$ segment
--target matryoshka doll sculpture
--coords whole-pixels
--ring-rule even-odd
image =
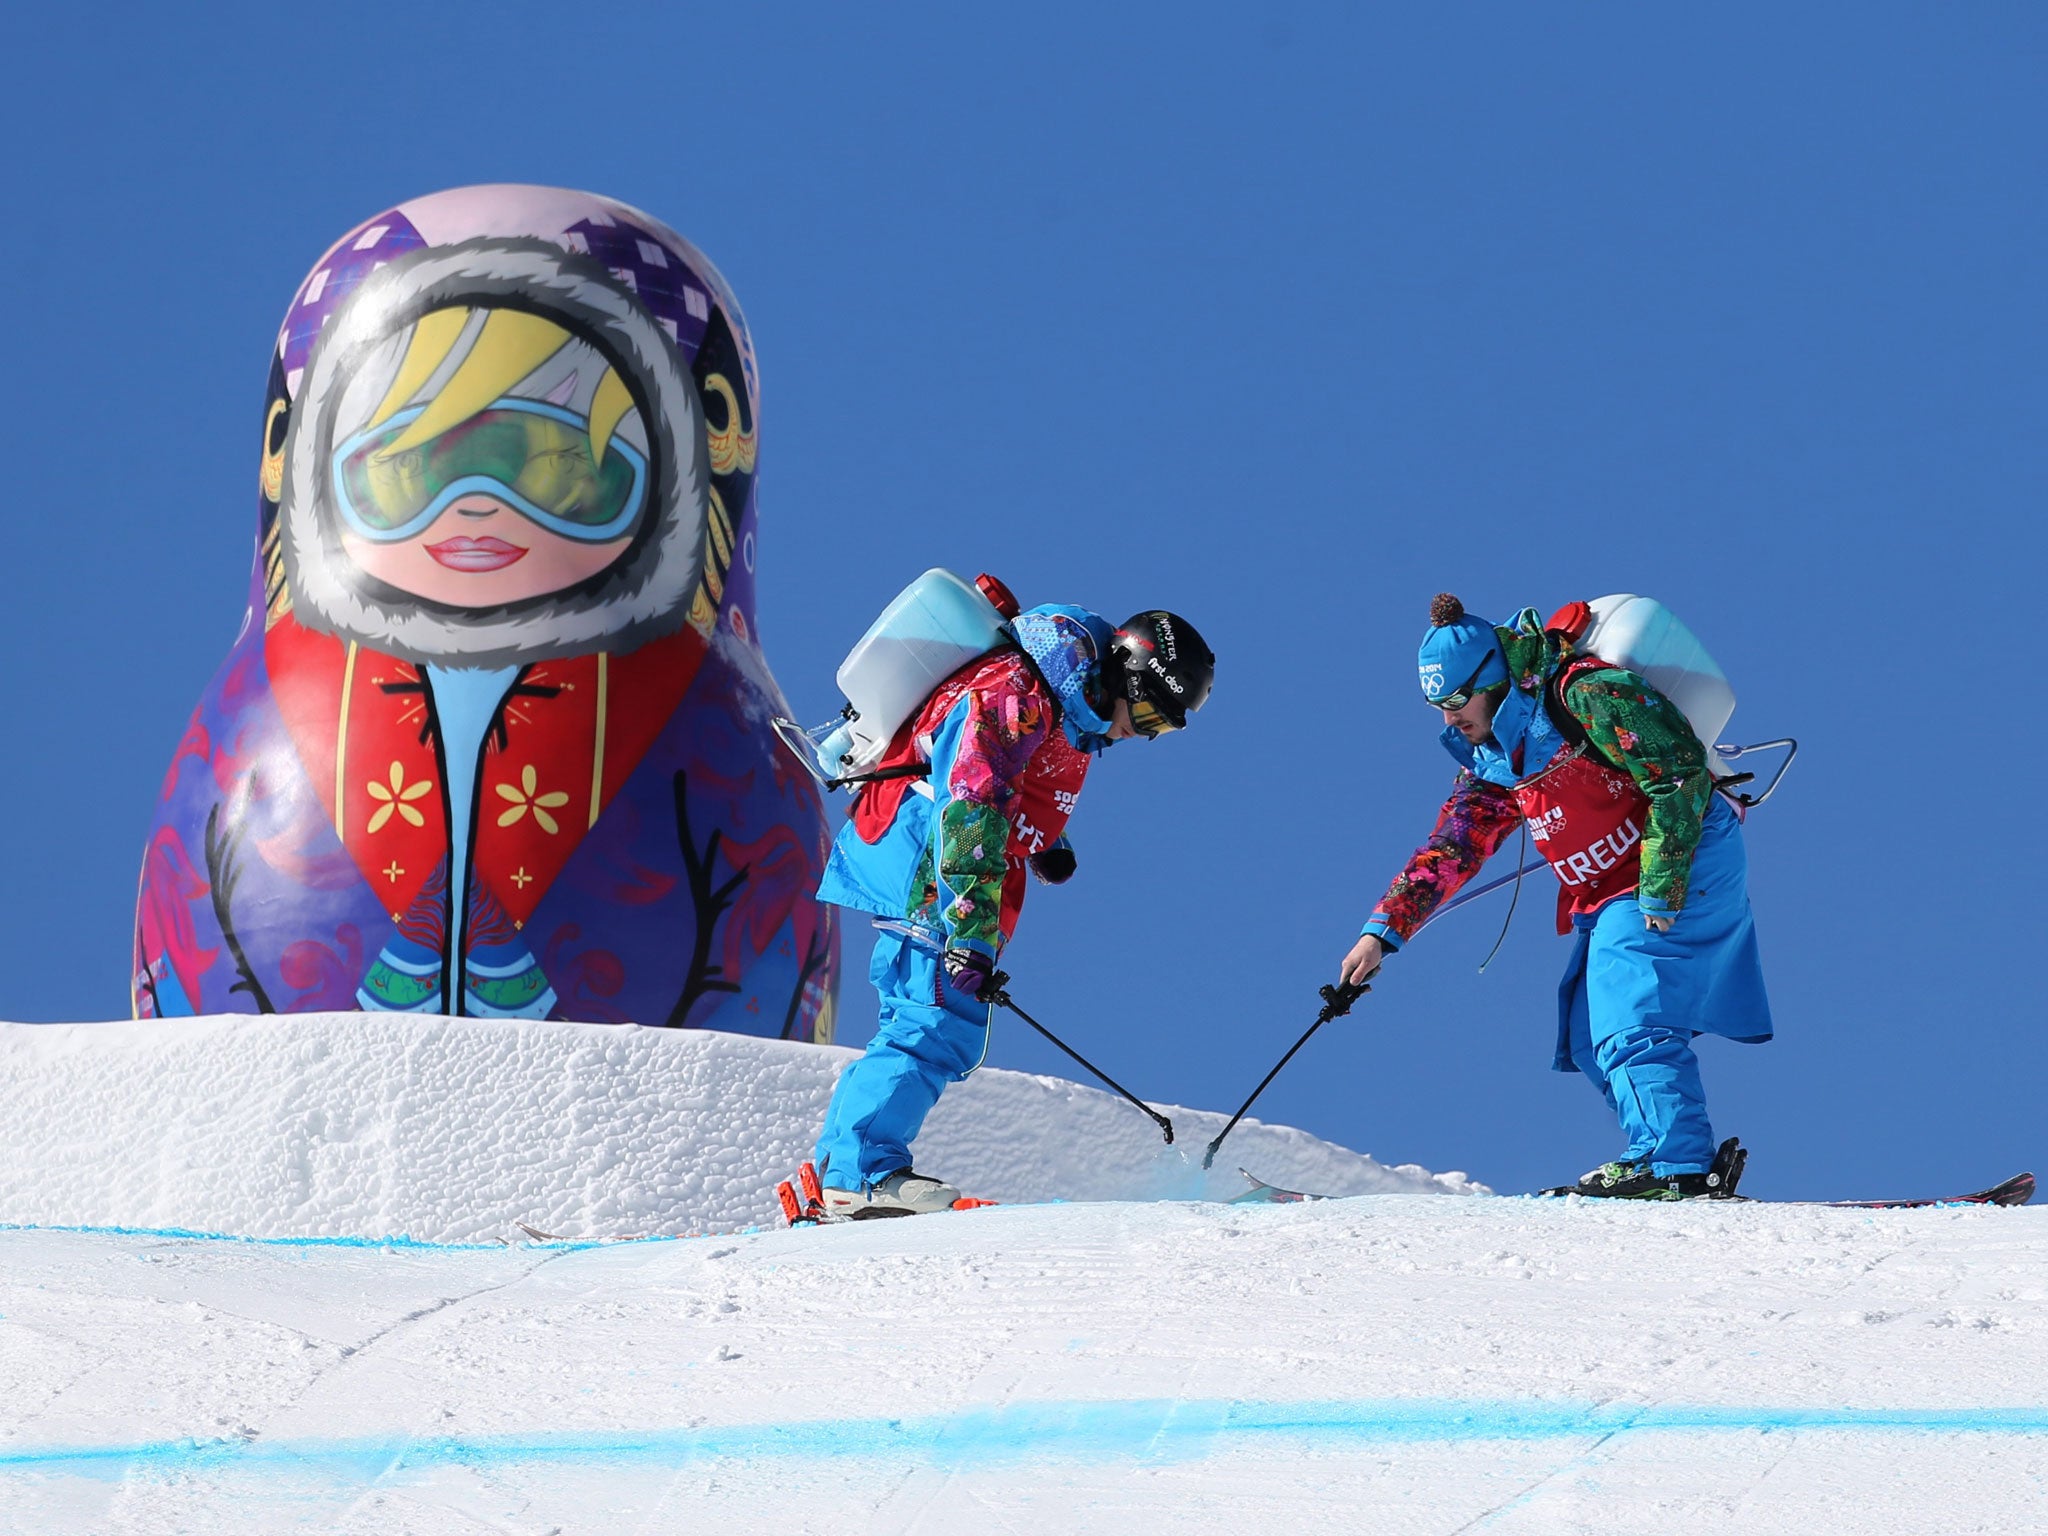
[[[340,239],[301,285],[277,341],[267,394],[251,604],[231,652],[201,700],[167,776],[141,874],[131,989],[136,1016],[347,1009],[699,1027],[821,1041],[831,1037],[838,943],[831,911],[812,900],[830,839],[817,785],[778,745],[770,721],[789,712],[762,656],[754,621],[758,379],[745,321],[719,272],[688,242],[644,214],[595,195],[536,186],[448,190],[383,212]]]

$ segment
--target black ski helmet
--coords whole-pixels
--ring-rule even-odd
[[[1214,676],[1214,654],[1193,626],[1181,617],[1164,610],[1147,610],[1130,617],[1112,636],[1105,661],[1105,680],[1112,698],[1121,697],[1133,705],[1149,702],[1175,729],[1184,728],[1188,712],[1199,708],[1210,694]]]

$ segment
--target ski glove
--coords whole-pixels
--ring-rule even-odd
[[[1031,871],[1042,882],[1053,885],[1065,883],[1077,870],[1077,858],[1071,847],[1062,842],[1029,856],[1028,861]]]
[[[978,996],[987,985],[996,963],[991,957],[963,948],[945,950],[942,959],[942,966],[947,979],[956,989],[971,996]]]

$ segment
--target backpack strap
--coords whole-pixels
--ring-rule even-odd
[[[1599,669],[1624,670],[1597,657],[1577,657],[1557,671],[1544,688],[1544,705],[1553,723],[1569,743],[1617,772],[1626,771],[1612,762],[1592,742],[1584,726],[1563,703],[1563,692],[1577,675]],[[1741,786],[1754,780],[1755,774],[1743,772],[1720,777],[1709,776],[1714,789],[1727,795],[1730,800],[1745,810],[1757,802],[1748,795],[1737,792]]]
[[[882,767],[866,772],[825,780],[825,788],[832,789],[892,780],[930,777],[931,764],[920,760]]]
[[[1543,688],[1543,704],[1550,720],[1567,742],[1602,764],[1618,772],[1623,770],[1615,764],[1593,743],[1584,725],[1565,704],[1564,695],[1571,682],[1581,675],[1594,670],[1615,669],[1611,663],[1594,656],[1573,658],[1554,673]]]

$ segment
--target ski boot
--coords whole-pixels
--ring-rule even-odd
[[[1746,1152],[1735,1137],[1722,1142],[1707,1173],[1656,1175],[1646,1161],[1628,1160],[1608,1163],[1583,1175],[1575,1185],[1545,1189],[1542,1194],[1552,1196],[1575,1194],[1587,1197],[1667,1201],[1700,1198],[1732,1198],[1746,1162]]]
[[[958,1188],[904,1168],[875,1182],[859,1192],[825,1187],[821,1194],[826,1219],[860,1220],[916,1215],[951,1209],[963,1198]]]
[[[778,1186],[778,1198],[789,1226],[853,1220],[868,1220],[983,1207],[997,1202],[961,1196],[956,1187],[904,1168],[874,1183],[866,1191],[848,1191],[822,1187],[814,1165],[806,1161],[799,1170],[800,1192],[787,1181]]]

